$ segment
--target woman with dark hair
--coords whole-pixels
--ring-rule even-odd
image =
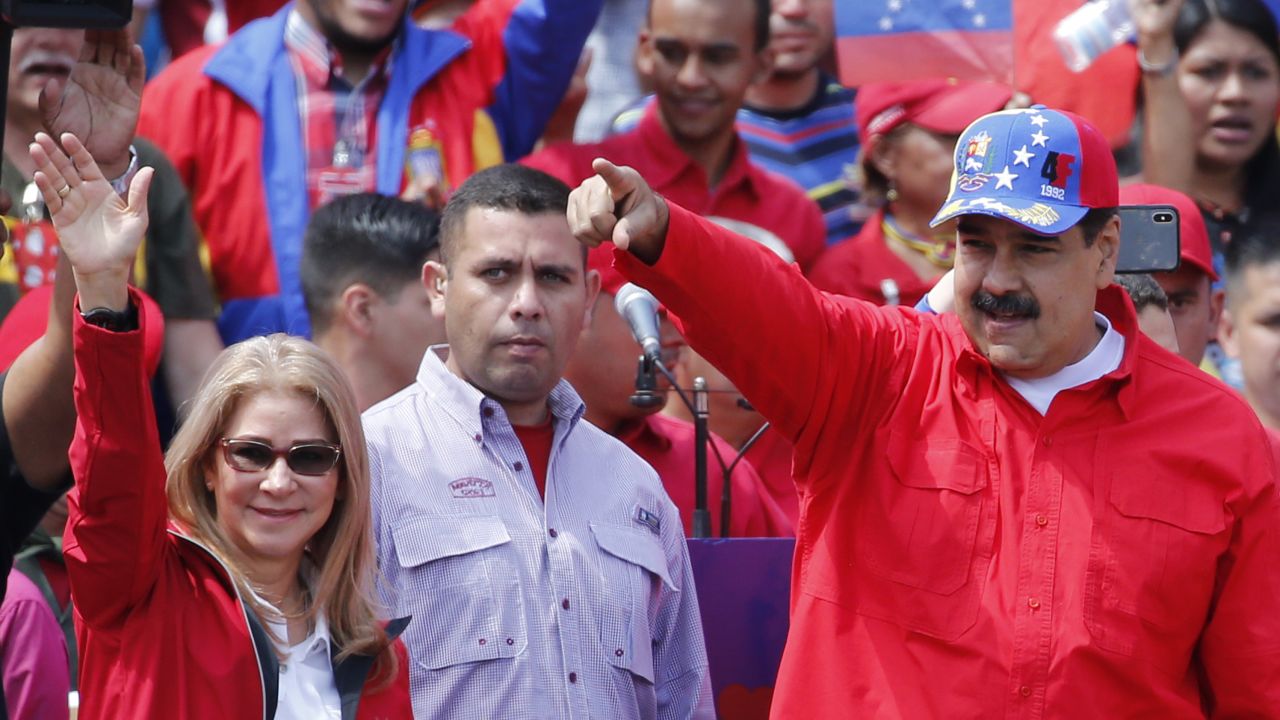
[[[408,619],[385,623],[379,618],[365,442],[351,387],[332,360],[308,341],[280,334],[255,338],[225,349],[208,371],[165,458],[161,455],[143,359],[143,330],[150,320],[126,282],[147,222],[146,198],[153,172],[143,167],[130,184],[127,201],[118,195],[78,138],[63,133],[60,146],[42,132],[31,147],[37,182],[76,280],[79,313],[73,317],[77,427],[69,455],[76,484],[69,497],[64,550],[76,617],[80,662],[80,718],[235,718],[352,720],[411,717],[406,652],[398,637]]]
[[[1204,214],[1214,252],[1214,265],[1220,274],[1223,247],[1234,234],[1248,230],[1262,211],[1280,195],[1280,152],[1276,138],[1277,107],[1280,102],[1280,38],[1275,17],[1263,0],[1135,0],[1134,12],[1145,101],[1143,171],[1145,181],[1180,190],[1194,197]]]

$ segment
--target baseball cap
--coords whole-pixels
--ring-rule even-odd
[[[1007,85],[985,82],[966,82],[953,79],[939,79],[904,83],[869,83],[859,88],[855,100],[855,111],[860,143],[864,146],[870,144],[872,135],[882,135],[907,122],[920,126],[928,130],[949,135],[958,134],[980,115],[1002,108],[1013,94]]]
[[[30,345],[42,336],[46,330],[50,303],[53,292],[53,284],[47,284],[36,288],[23,295],[6,315],[0,328],[0,370],[8,369],[16,358]],[[144,351],[145,363],[149,374],[154,374],[158,367],[163,349],[164,327],[163,314],[155,301],[143,292],[137,291],[143,307],[139,309],[140,314],[145,314],[144,333]]]
[[[980,214],[1007,219],[1041,235],[1059,235],[1078,223],[1090,209],[1118,207],[1118,177],[1115,162],[1105,137],[1094,126],[1073,113],[1036,106],[1027,109],[1007,110],[983,116],[964,130],[955,150],[953,174],[948,198],[931,223],[932,227],[963,214]]]
[[[1179,217],[1180,257],[1182,263],[1191,265],[1202,271],[1213,281],[1218,281],[1218,276],[1213,267],[1213,258],[1207,228],[1200,210],[1194,201],[1184,193],[1158,185],[1146,184],[1133,184],[1121,188],[1118,195],[1122,205],[1171,205],[1178,209]]]

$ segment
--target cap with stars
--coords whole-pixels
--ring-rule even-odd
[[[1083,118],[1068,112],[1035,106],[1027,109],[1001,111],[984,116],[970,125],[961,135],[954,154],[955,164],[948,198],[931,223],[935,226],[960,215],[981,214],[1007,219],[1042,235],[1059,235],[1078,223],[1090,209],[1118,206],[1118,177],[1115,162],[1105,137]]]

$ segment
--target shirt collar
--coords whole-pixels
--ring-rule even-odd
[[[706,173],[674,141],[663,126],[660,117],[659,101],[655,98],[646,108],[637,126],[636,130],[643,145],[656,162],[656,166],[647,176],[653,187],[660,188],[670,185],[678,178],[692,172],[701,186],[706,187],[708,183]],[[759,195],[755,183],[755,174],[760,171],[751,164],[746,146],[735,133],[734,146],[730,163],[715,192],[722,193],[742,185],[759,201]]]
[[[303,70],[311,81],[321,87],[327,86],[330,78],[337,77],[348,84],[358,87],[368,85],[370,81],[389,72],[390,63],[386,61],[396,49],[400,41],[398,37],[377,55],[366,77],[356,86],[342,77],[342,58],[323,34],[304,19],[295,7],[290,11],[286,20],[284,42],[286,48],[302,60]]]
[[[420,365],[417,382],[471,433],[478,437],[485,432],[492,433],[496,422],[509,428],[510,424],[500,403],[486,395],[472,384],[454,374],[445,364],[450,351],[449,345],[436,345],[428,349]],[[548,408],[556,422],[558,438],[572,428],[585,412],[585,406],[581,398],[568,382],[561,378],[548,396]]]

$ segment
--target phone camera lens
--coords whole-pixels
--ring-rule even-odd
[[[1173,214],[1166,212],[1160,212],[1155,214],[1153,218],[1156,223],[1169,223],[1173,222]]]

